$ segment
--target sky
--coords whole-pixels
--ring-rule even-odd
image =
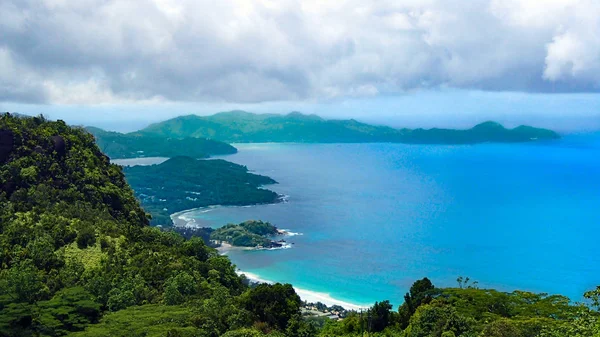
[[[594,0],[344,0],[329,1],[307,0],[0,0],[0,110],[45,115],[77,124],[94,125],[120,131],[130,131],[161,120],[183,114],[209,114],[230,109],[277,113],[296,111],[318,114],[327,118],[352,118],[374,123],[403,127],[467,127],[490,118],[509,125],[530,124],[566,132],[600,130],[600,1]]]

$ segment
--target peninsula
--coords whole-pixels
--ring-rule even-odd
[[[190,157],[178,156],[157,165],[125,167],[123,170],[126,178],[142,205],[152,216],[151,224],[155,225],[172,226],[170,215],[184,210],[215,205],[233,205],[238,206],[279,202],[280,196],[274,192],[261,187],[265,185],[276,184],[275,180],[265,176],[249,173],[247,167],[219,159],[199,160]]]
[[[112,159],[136,158],[145,157],[172,157],[185,155],[195,158],[207,158],[214,155],[222,155],[233,154],[237,152],[236,148],[228,144],[218,141],[203,138],[193,137],[180,137],[174,138],[158,136],[147,134],[125,134],[117,132],[107,131],[93,126],[84,128],[94,136],[97,144],[103,152]]]

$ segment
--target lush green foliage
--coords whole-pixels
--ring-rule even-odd
[[[219,255],[198,237],[184,238],[178,234],[149,227],[147,217],[127,185],[120,167],[110,164],[86,131],[68,127],[62,122],[49,122],[41,118],[18,118],[3,114],[0,122],[0,336],[224,336],[233,337],[282,336],[297,337],[320,336],[359,336],[367,330],[371,335],[415,337],[426,336],[556,337],[561,336],[600,337],[599,313],[600,288],[587,292],[589,306],[571,304],[566,297],[515,291],[508,293],[471,287],[438,289],[427,279],[417,281],[406,295],[404,304],[395,312],[388,301],[379,302],[363,313],[352,313],[342,321],[324,321],[302,318],[300,309],[301,301],[290,284],[263,284],[249,288],[237,274],[227,257]],[[259,222],[240,225],[244,230],[267,235],[273,232],[273,227]]]
[[[211,239],[214,240],[227,242],[235,246],[250,247],[262,246],[265,247],[271,246],[271,237],[278,234],[277,228],[269,223],[268,222],[256,221],[251,220],[238,224],[229,224],[215,230],[211,234]]]
[[[124,171],[128,182],[132,186],[145,209],[151,213],[153,218],[152,224],[171,225],[170,214],[185,210],[212,205],[245,205],[277,202],[279,197],[275,192],[261,188],[262,185],[277,183],[269,177],[248,173],[247,167],[221,160],[198,160],[188,157],[174,157],[159,165],[126,167]]]
[[[507,293],[494,290],[469,287],[436,289],[427,278],[414,283],[397,312],[393,312],[387,302],[379,302],[362,314],[353,314],[341,322],[329,323],[320,332],[320,336],[360,335],[361,331],[369,331],[381,336],[424,337],[480,336],[485,337],[515,337],[580,336],[595,337],[600,336],[600,317],[598,312],[587,306],[571,304],[568,298],[556,295],[552,296],[518,291]],[[591,298],[600,291],[597,290],[587,295]]]
[[[93,127],[87,127],[86,130],[94,135],[97,144],[103,152],[113,159],[145,157],[164,157],[187,156],[195,158],[206,158],[212,155],[223,155],[236,153],[237,149],[230,145],[222,142],[201,138],[192,138],[190,137],[181,139],[156,136],[144,134],[124,134],[116,132],[111,132]]]
[[[137,133],[173,137],[208,137],[227,142],[316,142],[320,143],[341,142],[384,142],[457,144],[491,142],[523,142],[538,140],[559,138],[558,134],[549,130],[523,126],[508,130],[498,123],[486,122],[467,130],[433,129],[395,129],[390,127],[369,125],[353,120],[326,120],[314,115],[306,115],[296,112],[287,115],[267,114],[256,114],[240,111],[231,111],[204,117],[192,115],[179,117],[147,127]]]
[[[290,284],[277,284],[273,285],[265,284],[260,284],[242,297],[242,305],[254,315],[256,320],[266,323],[273,327],[283,330],[287,327],[290,319],[295,316],[299,316],[300,312],[299,308],[301,303],[300,299]]]
[[[83,130],[71,128],[62,122],[48,122],[41,118],[18,118],[5,115],[0,118],[0,131],[11,135],[10,150],[1,163],[0,224],[0,335],[16,336],[39,335],[62,335],[69,331],[81,330],[98,319],[105,311],[119,311],[134,305],[157,304],[162,305],[213,299],[217,292],[232,300],[246,289],[227,258],[219,256],[200,239],[185,240],[181,236],[149,227],[147,217],[126,183],[120,167],[111,164],[94,143],[93,137]]]

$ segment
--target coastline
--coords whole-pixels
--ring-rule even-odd
[[[170,216],[174,227],[203,227],[201,226],[194,226],[189,224],[196,223],[195,219],[185,217],[184,215],[191,212],[199,211],[204,210],[209,211],[212,209],[219,207],[225,207],[220,205],[211,205],[207,206],[189,209],[173,213]]]
[[[195,219],[184,215],[193,212],[208,212],[214,209],[225,207],[249,207],[259,205],[274,205],[287,202],[289,195],[280,195],[276,202],[261,204],[239,205],[213,205],[189,209],[173,213],[170,217],[175,227],[206,227],[197,223]],[[308,303],[315,303],[320,302],[328,306],[338,305],[348,310],[356,310],[367,309],[372,305],[363,305],[337,299],[332,297],[329,293],[312,291],[307,289],[300,288],[292,285],[302,300]],[[228,255],[230,251],[252,250],[257,249],[253,247],[237,247],[223,241],[220,247],[215,248],[220,255]],[[263,283],[276,283],[262,278],[259,275],[237,269],[236,272],[239,275],[243,275],[252,282]],[[301,233],[293,232],[286,229],[278,229],[279,235],[291,236],[304,235]],[[268,250],[286,249],[291,248],[291,244],[278,248],[269,248]]]
[[[218,250],[219,255],[227,255],[228,252],[234,250],[251,250],[255,248],[251,247],[240,247],[234,246],[226,242],[221,242],[219,247],[216,248],[217,252]]]
[[[333,298],[329,293],[318,292],[293,286],[296,292],[302,300],[308,303],[315,303],[320,302],[328,306],[338,305],[348,310],[356,310],[367,309],[371,305],[363,305],[337,299]],[[198,211],[208,212],[219,207],[249,207],[255,205],[235,206],[211,205],[212,206],[201,207],[182,211],[171,214],[171,218],[175,227],[204,227],[196,224],[196,219],[185,217],[187,213]],[[215,248],[220,255],[227,255],[231,251],[254,250],[258,248],[250,247],[237,247],[223,241],[220,247]],[[262,278],[259,275],[237,269],[236,274],[243,275],[252,282],[263,283],[276,283]],[[291,236],[304,235],[301,233],[293,232],[286,229],[278,229],[279,235]],[[264,205],[274,205],[282,202],[286,202],[288,196],[282,195],[278,202],[266,204]],[[289,244],[279,248],[269,248],[266,250],[274,250],[292,248]]]
[[[289,195],[278,194],[278,198],[275,202],[265,203],[261,203],[242,205],[212,205],[200,207],[184,210],[177,212],[171,214],[170,217],[174,227],[206,227],[204,226],[193,225],[196,223],[195,219],[183,216],[188,213],[199,211],[208,212],[214,209],[220,208],[241,207],[250,207],[260,205],[274,205],[288,202]]]
[[[296,287],[297,286],[292,285],[297,294],[299,295],[302,300],[308,303],[315,303],[320,302],[328,306],[338,305],[342,307],[347,310],[353,310],[357,311],[363,309],[368,309],[371,305],[362,305],[341,300],[336,299],[332,297],[329,293],[319,292],[309,290]],[[236,272],[239,275],[244,275],[249,280],[253,282],[260,283],[267,283],[271,284],[275,282],[261,278],[259,275],[252,273],[243,271],[238,269]]]

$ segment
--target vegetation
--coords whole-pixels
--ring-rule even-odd
[[[87,127],[86,130],[94,135],[97,144],[103,152],[112,159],[134,158],[141,157],[172,157],[185,155],[195,158],[207,158],[212,155],[223,155],[236,153],[237,149],[230,145],[222,142],[201,138],[193,138],[189,137],[181,139],[163,137],[144,134],[124,134],[116,132],[111,132],[93,127]]]
[[[516,291],[508,293],[487,289],[477,289],[476,284],[460,279],[458,288],[437,288],[427,279],[417,281],[406,295],[403,303],[396,312],[388,301],[379,302],[363,313],[350,313],[343,321],[317,321],[304,318],[300,312],[301,301],[290,284],[263,284],[249,288],[243,278],[238,276],[227,257],[219,255],[198,237],[184,238],[176,233],[149,226],[147,216],[135,198],[119,166],[112,165],[95,144],[92,136],[80,129],[69,128],[63,121],[49,122],[41,118],[19,118],[2,114],[0,124],[0,336],[206,336],[210,337],[277,336],[297,337],[318,336],[360,336],[367,331],[371,336],[434,337],[464,336],[511,337],[600,336],[599,313],[600,287],[585,294],[588,304],[573,304],[565,297]],[[261,222],[243,227],[266,235],[273,229]]]
[[[226,257],[220,256],[199,238],[185,239],[179,235],[148,226],[148,219],[126,182],[119,166],[111,164],[94,143],[93,137],[83,130],[71,128],[61,121],[49,122],[42,118],[19,118],[3,114],[0,118],[0,178],[0,336],[60,336],[80,331],[82,336],[219,336],[230,330],[251,328],[261,314],[247,304],[247,298],[262,297],[264,286],[256,296],[255,291],[246,287]],[[297,305],[296,293],[272,291],[263,305],[280,309],[283,303],[292,307],[278,316],[277,327],[286,326]],[[276,329],[268,323],[264,323],[263,330]],[[268,289],[279,289],[280,285],[268,285]]]
[[[277,183],[269,177],[249,173],[246,167],[222,160],[198,160],[188,157],[174,157],[158,165],[128,167],[124,168],[127,180],[134,190],[142,205],[152,216],[152,225],[172,225],[170,214],[185,210],[212,205],[246,205],[278,202],[279,196],[275,193],[260,186]]]
[[[136,133],[139,134],[178,138],[185,137],[206,137],[227,142],[311,142],[315,143],[384,142],[439,144],[464,144],[488,142],[524,142],[559,138],[558,134],[549,130],[523,126],[508,130],[496,122],[486,122],[466,130],[436,129],[395,129],[390,127],[370,125],[353,120],[326,120],[314,115],[306,115],[296,112],[287,115],[267,114],[254,114],[242,111],[230,111],[204,117],[193,115],[179,117],[152,125]]]
[[[213,240],[228,242],[234,246],[249,247],[255,247],[259,246],[264,247],[281,246],[277,243],[272,241],[270,238],[278,234],[277,228],[269,223],[268,222],[256,221],[251,220],[238,224],[229,224],[213,231],[210,237]]]
[[[472,287],[460,288],[437,288],[426,278],[414,283],[397,312],[393,310],[388,301],[379,302],[362,313],[351,313],[346,319],[336,322],[330,321],[319,331],[320,336],[360,336],[363,332],[378,336],[422,337],[453,337],[464,336],[499,337],[600,336],[600,318],[598,310],[582,304],[572,304],[568,298],[556,295],[552,296],[519,291],[507,293],[489,289],[480,289]],[[589,299],[598,298],[600,293],[598,289],[586,294]]]

